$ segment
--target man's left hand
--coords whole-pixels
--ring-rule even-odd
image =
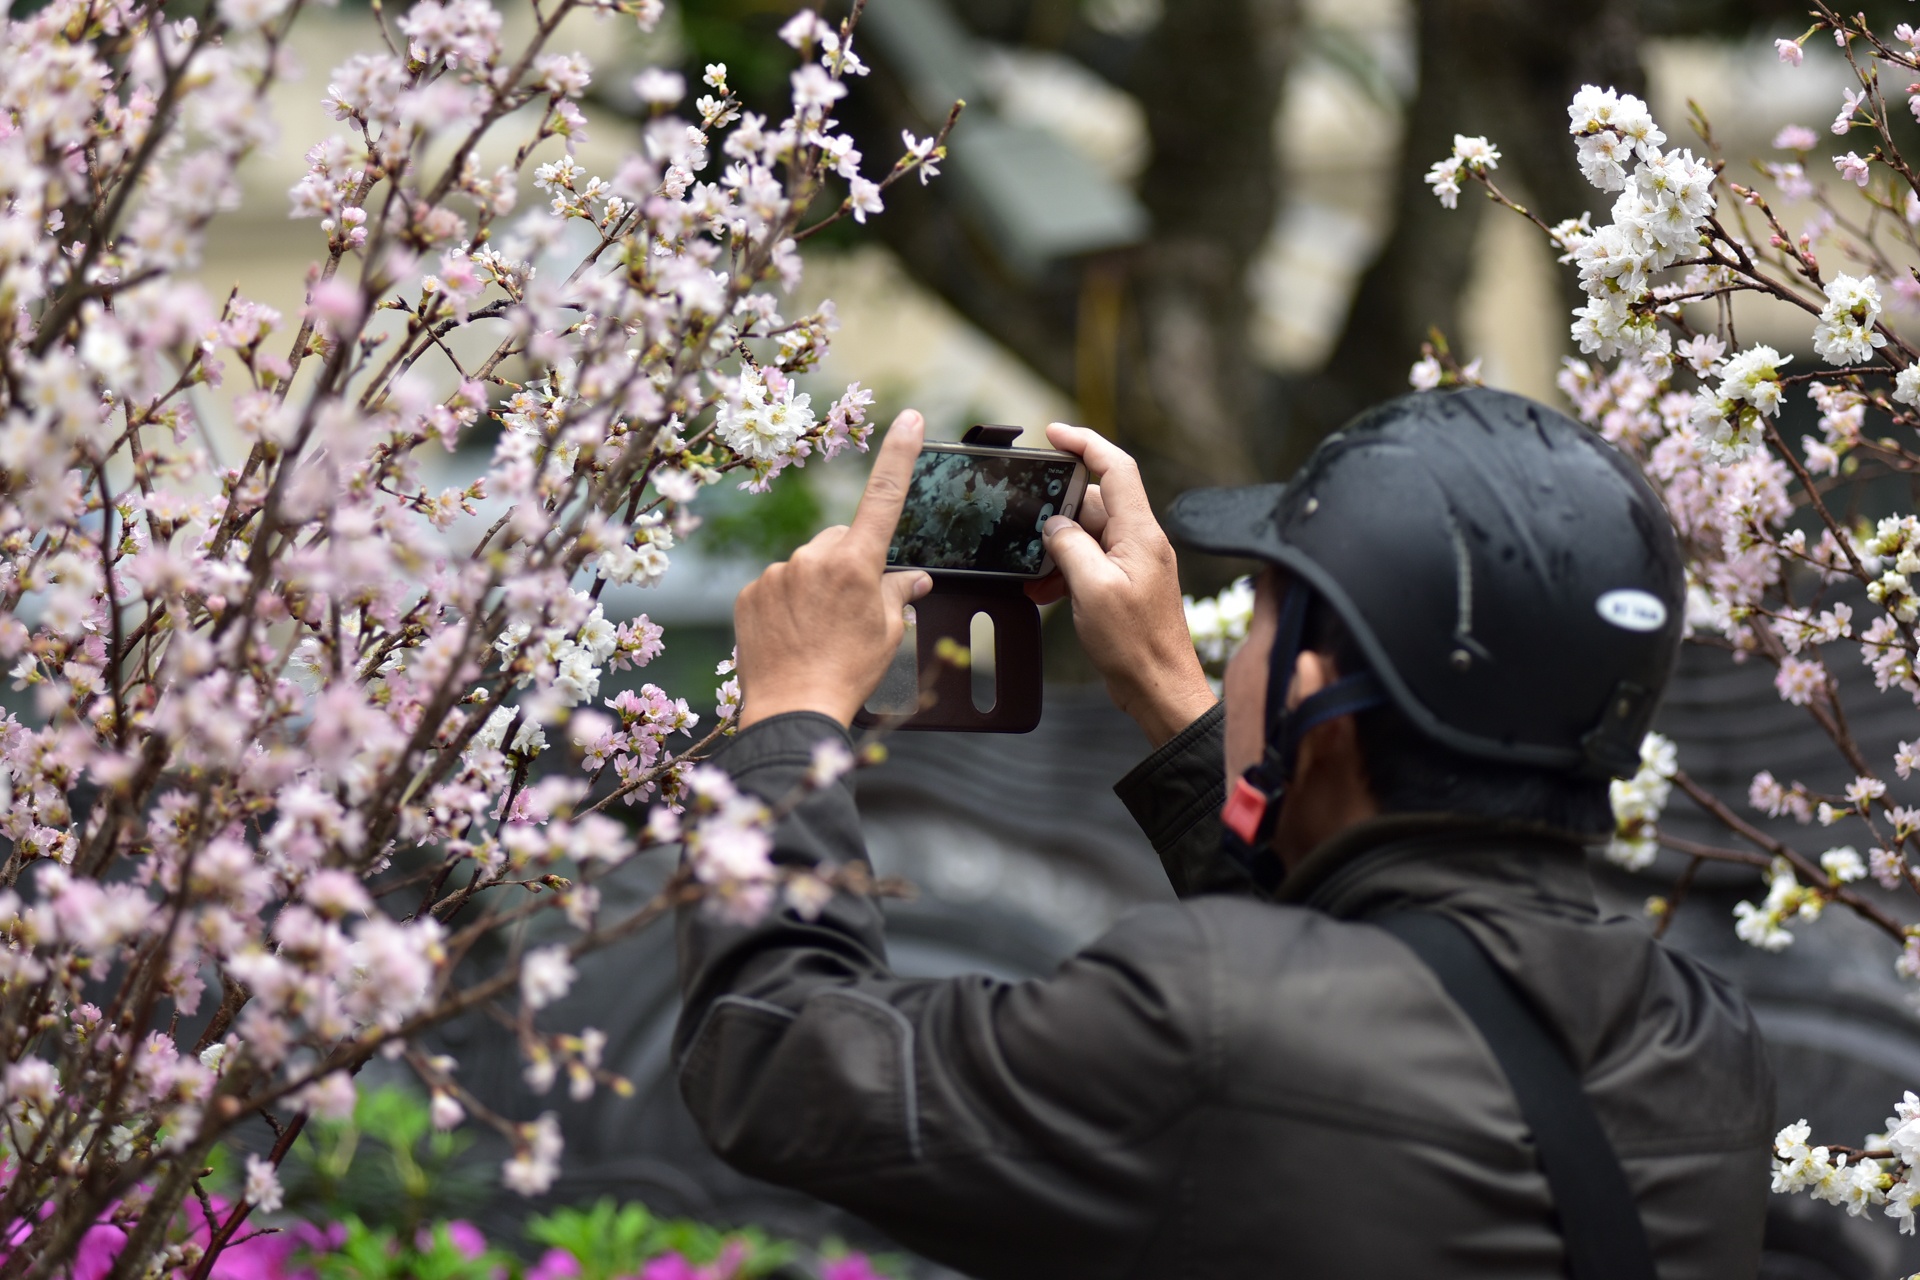
[[[1093,431],[1052,423],[1047,436],[1055,448],[1080,456],[1100,483],[1088,486],[1078,521],[1057,515],[1046,522],[1044,537],[1059,574],[1028,585],[1029,597],[1042,604],[1070,595],[1074,625],[1084,652],[1104,677],[1113,702],[1139,724],[1157,748],[1214,706],[1215,699],[1191,640],[1182,603],[1175,552],[1153,514],[1135,460]]]
[[[849,725],[884,674],[904,635],[904,607],[930,590],[933,580],[924,572],[885,573],[886,558],[924,436],[924,423],[917,411],[902,411],[884,437],[853,523],[823,530],[784,562],[771,565],[736,600],[734,615],[742,696],[741,728],[786,712],[815,711]]]

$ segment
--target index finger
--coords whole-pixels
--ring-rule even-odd
[[[1054,422],[1047,427],[1048,440],[1057,448],[1080,456],[1091,473],[1099,478],[1098,488],[1107,523],[1115,533],[1123,533],[1143,522],[1157,526],[1136,463],[1130,455],[1093,430]]]
[[[844,541],[849,552],[882,566],[902,511],[915,463],[924,439],[924,420],[916,411],[906,410],[897,416],[883,439],[859,505]]]

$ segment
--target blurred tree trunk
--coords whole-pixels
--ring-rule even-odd
[[[1581,84],[1592,83],[1643,94],[1645,77],[1640,61],[1637,0],[1600,0],[1584,5],[1541,4],[1535,0],[1418,0],[1419,85],[1407,113],[1404,149],[1396,170],[1391,232],[1359,285],[1343,333],[1324,369],[1290,381],[1285,398],[1288,426],[1283,471],[1297,464],[1318,440],[1361,409],[1407,390],[1407,372],[1432,326],[1459,340],[1462,296],[1475,266],[1472,249],[1488,204],[1470,187],[1455,211],[1444,210],[1423,180],[1428,166],[1450,154],[1454,134],[1485,134],[1504,152],[1498,177],[1503,188],[1552,222],[1590,210],[1603,219],[1612,199],[1582,179],[1566,129],[1566,106]],[[1579,299],[1570,271],[1561,284],[1569,307]]]
[[[1278,218],[1281,182],[1275,123],[1300,20],[1297,0],[1184,0],[1169,12],[1140,55],[1131,87],[1145,109],[1153,151],[1139,191],[1153,219],[1153,241],[1131,264],[1126,295],[1127,322],[1117,336],[1116,427],[1122,439],[1153,464],[1151,475],[1157,498],[1199,483],[1245,483],[1257,478],[1255,434],[1270,417],[1265,376],[1251,353],[1250,266]]]
[[[1078,403],[1087,424],[1112,435],[1138,457],[1157,502],[1196,484],[1245,482],[1256,477],[1251,439],[1269,416],[1266,376],[1249,351],[1248,267],[1276,220],[1281,179],[1273,128],[1298,22],[1298,0],[1181,0],[1141,42],[1123,79],[1145,108],[1153,154],[1139,192],[1154,221],[1149,242],[1134,249],[1055,266],[1039,281],[1012,274],[946,193],[906,183],[890,192],[887,213],[874,224],[911,273]],[[850,103],[849,118],[869,155],[891,155],[902,123],[913,120],[904,91],[878,76],[872,106]],[[983,17],[956,3],[955,14],[1001,35],[1060,27],[1042,2],[1028,9],[1000,4]]]

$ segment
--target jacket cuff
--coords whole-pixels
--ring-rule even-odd
[[[830,716],[818,712],[800,711],[773,716],[737,733],[714,760],[738,783],[752,788],[748,775],[769,770],[807,769],[811,765],[814,750],[822,741],[835,740],[851,749],[851,740],[846,727]]]
[[[1178,842],[1200,820],[1218,813],[1225,797],[1223,766],[1224,703],[1217,703],[1135,767],[1113,789],[1157,850]]]
[[[1223,707],[1218,704],[1151,755],[1114,789],[1151,842],[1178,897],[1218,893],[1261,896],[1246,872],[1221,851],[1221,809],[1225,796]]]
[[[773,832],[773,861],[785,865],[811,865],[822,861],[847,862],[865,857],[849,774],[824,787],[814,787],[808,780],[816,749],[824,742],[836,742],[851,749],[847,729],[831,717],[810,711],[777,715],[741,731],[715,759],[741,789],[783,813]]]

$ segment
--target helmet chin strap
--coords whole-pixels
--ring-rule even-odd
[[[1270,657],[1264,722],[1266,739],[1262,759],[1234,781],[1222,812],[1222,847],[1225,854],[1242,867],[1263,891],[1272,893],[1286,872],[1271,848],[1273,830],[1295,767],[1299,744],[1312,729],[1331,720],[1384,704],[1384,691],[1371,671],[1344,676],[1290,709],[1287,704],[1301,648],[1311,589],[1296,579],[1287,589]]]

